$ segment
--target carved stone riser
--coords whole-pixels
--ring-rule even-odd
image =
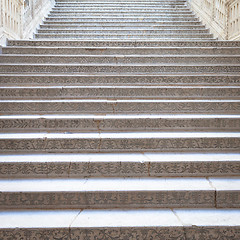
[[[210,239],[233,240],[240,240],[240,229],[238,226],[234,227],[224,226],[220,227],[212,226],[213,227],[208,226],[198,227],[194,226],[184,227],[175,227],[136,227],[114,228],[109,227],[101,228],[103,227],[91,228],[48,228],[18,228],[0,229],[1,240],[7,240],[12,239],[19,240],[24,239],[28,240],[32,239],[39,240],[59,239],[64,240],[82,240],[89,239],[87,240],[104,239],[117,239],[121,240],[126,239],[154,239],[159,240],[163,239],[176,240],[192,240],[194,235],[194,240]]]
[[[172,25],[163,25],[157,24],[159,25],[150,24],[146,24],[141,26],[137,26],[134,24],[107,24],[100,26],[99,24],[93,25],[88,24],[90,25],[85,24],[85,26],[83,25],[79,25],[72,23],[68,23],[70,24],[63,24],[65,25],[59,24],[45,24],[39,27],[43,30],[50,29],[61,30],[59,29],[67,30],[71,29],[82,30],[112,30],[110,29],[119,30],[137,30],[135,29],[142,30],[147,30],[152,29],[161,30],[159,29],[166,30],[175,30],[179,29],[186,30],[201,30],[205,29],[205,27],[200,25],[194,25],[190,24],[186,25],[178,25],[173,23]],[[141,54],[140,50],[138,54]],[[125,53],[124,50],[123,48],[123,53]],[[146,49],[141,49],[143,50],[148,49],[144,48]],[[134,49],[132,49],[133,51],[134,53]]]
[[[42,132],[40,131],[49,132],[102,132],[129,131],[138,131],[142,132],[147,131],[218,131],[226,131],[230,132],[239,130],[240,122],[240,118],[188,118],[173,118],[175,119],[167,118],[141,118],[111,119],[95,118],[97,119],[89,118],[73,118],[47,119],[43,117],[36,118],[34,119],[0,119],[0,132]]]
[[[123,64],[127,64],[131,65],[136,64],[145,64],[154,65],[161,64],[159,67],[163,67],[162,64],[178,64],[181,66],[183,64],[207,64],[205,65],[216,64],[220,65],[223,64],[233,64],[238,65],[240,61],[240,56],[204,56],[176,56],[145,56],[145,55],[137,57],[138,56],[120,56],[122,55],[110,56],[108,55],[104,56],[104,52],[102,56],[83,56],[67,56],[59,55],[55,56],[41,55],[0,55],[0,63],[18,63],[22,64],[27,63],[34,64],[38,63],[43,64],[50,63],[51,65],[55,63],[64,64],[87,64],[91,66],[91,64],[112,64],[116,66]],[[147,66],[142,65],[144,70]]]
[[[45,18],[46,21],[57,21],[62,22],[60,21],[67,22],[76,21],[83,22],[87,20],[88,21],[97,22],[101,23],[102,22],[113,22],[117,21],[122,22],[133,22],[137,21],[142,22],[163,21],[199,21],[197,17],[191,17],[193,16],[185,17],[187,16],[181,17],[169,17],[165,16],[159,17],[146,17],[142,19],[142,21],[139,20],[139,17],[127,18],[129,17],[121,17],[107,18],[109,17],[104,18],[100,18],[88,16],[84,17],[74,17],[70,18],[64,17],[60,18],[50,17]]]
[[[106,208],[110,209],[117,208],[128,208],[132,209],[137,208],[222,208],[226,207],[231,208],[236,208],[240,207],[240,191],[224,191],[216,192],[213,190],[195,191],[197,190],[188,191],[184,190],[178,191],[151,191],[147,190],[143,191],[108,191],[100,190],[102,191],[90,192],[89,191],[83,192],[73,192],[69,191],[57,192],[52,191],[50,192],[8,192],[2,191],[0,195],[0,209],[83,209]]]
[[[75,87],[69,88],[71,87],[45,88],[0,88],[0,99],[4,99],[8,100],[13,99],[37,99],[41,100],[48,99],[111,99],[168,99],[230,99],[228,100],[239,99],[240,101],[240,88],[225,87],[217,88],[204,88],[200,87],[180,88],[155,87],[147,88],[148,87],[138,88],[134,87],[130,88],[115,88],[93,87],[95,86],[87,88],[86,87],[80,88]]]
[[[139,86],[152,86],[150,85],[159,86],[180,86],[178,85],[196,86],[200,85],[215,86],[227,85],[240,86],[240,77],[236,75],[237,76],[232,76],[228,74],[222,76],[213,75],[215,76],[207,75],[178,75],[174,76],[160,75],[154,76],[142,75],[130,75],[126,76],[116,75],[107,76],[95,75],[97,76],[91,75],[58,75],[56,76],[47,74],[39,75],[4,75],[0,75],[0,86],[22,86],[26,85],[39,86],[62,86],[63,85],[72,86],[70,85],[79,86],[106,85],[123,86],[131,86],[135,85]]]
[[[240,41],[193,41],[195,40],[189,41],[153,41],[149,40],[143,41],[106,41],[100,40],[96,41],[90,40],[86,41],[66,40],[17,40],[19,41],[8,40],[8,46],[50,46],[79,47],[240,47]]]
[[[0,178],[42,178],[81,178],[104,177],[209,177],[240,176],[240,161],[216,161],[208,162],[200,161],[190,162],[178,161],[177,156],[175,162],[172,161],[168,162],[146,162],[142,163],[136,162],[75,162],[71,160],[71,156],[69,156],[69,162],[58,162],[54,161],[50,162],[34,162],[34,155],[31,163],[30,161],[23,162],[1,162],[0,167]],[[159,160],[161,160],[160,156]]]
[[[157,39],[161,40],[166,39],[172,40],[183,39],[189,40],[194,39],[200,40],[201,39],[215,40],[214,39],[211,34],[182,34],[181,33],[177,34],[173,33],[174,34],[140,34],[130,35],[126,33],[121,35],[122,34],[90,34],[92,35],[88,34],[83,35],[79,34],[78,35],[73,33],[66,34],[58,33],[60,34],[54,33],[50,34],[38,33],[40,34],[35,34],[34,37],[40,39],[48,39],[46,38],[55,39],[60,39],[58,40],[65,39],[97,39],[95,40],[102,39],[110,40],[113,39],[122,39],[126,40],[129,39],[133,40],[138,39]]]
[[[68,16],[73,17],[90,17],[88,16],[95,17],[101,17],[99,16],[106,17],[140,17],[167,17],[165,18],[172,17],[194,17],[195,15],[190,12],[182,11],[157,11],[159,12],[145,10],[147,11],[126,11],[122,12],[116,11],[110,10],[112,11],[97,11],[93,10],[95,11],[73,11],[75,12],[69,11],[64,11],[66,12],[60,11],[52,11],[49,15],[49,17],[53,18],[57,18],[68,17]]]
[[[202,26],[201,25],[201,23],[197,21],[167,21],[141,22],[137,21],[133,22],[121,22],[118,21],[114,22],[109,22],[111,23],[105,22],[101,23],[100,21],[99,23],[95,22],[94,25],[96,27],[113,26],[117,27],[118,26],[137,26],[140,28],[144,26],[155,26],[159,27],[164,26],[166,27],[176,25],[174,26],[179,26],[180,28],[187,25],[192,25],[198,27]],[[65,26],[70,26],[75,25],[77,28],[80,25],[78,21],[66,22],[61,22],[61,24],[58,23],[60,22],[48,21],[43,21],[43,24],[45,25],[40,25],[41,27],[43,26],[47,27],[46,26],[56,25],[64,27]],[[87,26],[93,26],[92,22],[90,21],[84,21],[86,22],[81,22],[82,27]]]
[[[112,152],[220,152],[239,152],[240,138],[235,137],[229,138],[210,138],[165,138],[161,139],[153,138],[130,138],[132,139],[125,138],[121,139],[117,138],[90,138],[86,139],[82,138],[74,139],[69,138],[65,139],[47,139],[49,138],[41,139],[0,139],[0,149],[1,153],[89,153]]]
[[[142,113],[153,114],[175,114],[179,113],[182,114],[186,113],[187,114],[191,113],[200,114],[202,113],[207,114],[240,114],[240,101],[207,101],[185,102],[181,102],[180,100],[172,101],[171,100],[167,101],[159,100],[161,102],[148,101],[136,102],[124,101],[126,102],[109,101],[105,101],[101,100],[94,102],[89,100],[89,102],[85,101],[81,102],[81,100],[71,102],[70,100],[56,101],[47,100],[45,101],[25,101],[27,102],[21,101],[16,102],[12,101],[0,102],[0,113],[3,114],[55,114],[67,114],[65,113],[74,114],[138,114]]]
[[[36,64],[16,64],[7,63],[1,65],[0,73],[20,73],[18,72],[25,73],[109,73],[121,73],[125,74],[128,73],[133,73],[137,74],[142,73],[156,73],[160,74],[169,73],[213,73],[240,73],[240,64],[231,65],[227,65],[221,64],[217,65],[196,64],[190,65],[174,65],[162,64],[158,66],[144,64],[140,65],[128,65],[122,66],[114,64],[106,64],[101,66],[101,64],[97,65],[79,64]]]
[[[64,54],[75,55],[79,54],[88,55],[110,55],[114,54],[131,55],[137,54],[138,55],[150,54],[151,55],[170,55],[172,54],[177,55],[188,54],[199,55],[203,55],[207,54],[209,55],[213,54],[214,55],[218,55],[231,54],[232,57],[239,54],[240,56],[240,48],[182,48],[82,48],[78,47],[74,48],[61,48],[55,47],[49,48],[43,47],[39,48],[27,47],[6,47],[2,49],[2,54],[54,54]]]

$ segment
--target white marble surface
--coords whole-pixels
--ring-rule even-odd
[[[54,191],[58,192],[65,191],[162,191],[171,191],[186,190],[184,191],[193,190],[214,190],[214,189],[206,178],[133,178],[135,179],[129,178],[125,179],[121,178],[106,178],[102,179],[37,179],[24,179],[4,180],[0,180],[0,191],[4,192],[35,191]],[[225,182],[226,186],[228,179],[224,179]],[[240,189],[240,185],[238,189]]]
[[[84,211],[76,210],[72,210],[64,211],[66,210],[44,211],[41,210],[37,211],[33,210],[19,211],[0,211],[0,228],[44,228],[58,227],[62,228],[77,227],[102,227],[109,226],[107,227],[142,226],[200,226],[240,226],[240,210],[224,209],[174,209],[172,210],[168,209],[162,210],[151,209],[147,210],[82,210]]]
[[[183,224],[183,225],[187,225],[206,226],[240,226],[240,211],[238,208],[237,210],[233,209],[217,209],[219,210],[211,209],[198,209],[194,210],[190,209],[175,209],[174,211]]]
[[[70,225],[79,213],[79,210],[72,210],[64,211],[66,210],[54,211],[46,211],[40,210],[42,211],[26,210],[23,210],[19,211],[4,211],[0,212],[0,228],[51,228],[58,227],[62,228],[65,227],[69,227]]]
[[[174,214],[171,210],[106,210],[108,211],[102,210],[85,210],[81,212],[71,226],[74,227],[105,227],[107,226],[112,227],[117,227],[138,226],[180,226],[182,225]]]
[[[209,178],[210,182],[211,182],[213,187],[218,191],[219,190],[232,191],[236,190],[240,190],[240,179],[236,177],[237,178],[227,178],[229,179],[223,178],[225,179],[219,178]]]
[[[136,138],[140,139],[149,138],[149,139],[154,138],[225,138],[225,137],[229,138],[240,137],[240,133],[236,132],[132,132],[126,133],[116,132],[111,133],[6,133],[0,133],[0,139],[17,139],[21,138],[26,139],[40,139],[44,138],[49,139],[55,139],[64,138],[68,139],[87,138],[115,138],[119,139],[130,138]]]
[[[24,154],[0,155],[0,162],[54,162],[70,162],[68,161],[75,162],[118,162],[116,161],[123,162],[154,162],[187,161],[191,162],[191,161],[195,162],[200,161],[233,161],[240,161],[240,154],[216,154],[212,153],[204,154],[198,153],[194,154],[190,153],[184,153],[180,154],[176,153],[98,153],[92,154],[87,154]]]

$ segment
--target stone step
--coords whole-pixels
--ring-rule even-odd
[[[145,34],[145,33],[133,35],[133,34],[126,33],[120,34],[115,33],[117,34],[91,33],[90,34],[86,33],[85,35],[80,34],[68,33],[56,33],[58,34],[50,33],[38,33],[34,34],[35,39],[36,38],[43,39],[71,39],[90,40],[97,39],[95,40],[103,39],[108,40],[112,39],[119,40],[139,40],[150,39],[154,40],[157,39],[161,40],[165,39],[174,40],[184,39],[189,40],[200,40],[204,39],[209,40],[216,40],[214,39],[212,34],[208,33],[204,34],[199,33],[201,34],[196,33],[190,34],[186,33],[186,34],[177,33],[167,34]]]
[[[200,73],[204,72],[205,74],[212,73],[230,73],[228,72],[239,74],[240,70],[240,64],[195,64],[197,63],[191,64],[155,64],[123,64],[119,65],[115,64],[56,64],[58,63],[53,64],[49,63],[41,64],[33,64],[27,63],[23,64],[17,63],[13,64],[9,63],[1,63],[0,73],[60,73],[86,73],[84,74],[93,73],[120,73],[126,74],[133,73],[137,74],[142,73],[155,73],[160,74],[169,73]]]
[[[100,209],[105,208],[109,209],[118,208],[124,209],[147,208],[236,208],[240,207],[240,202],[235,198],[240,196],[240,178],[151,178],[142,178],[133,179],[115,178],[101,179],[103,178],[91,179],[33,179],[0,180],[0,189],[1,193],[0,210],[11,209],[88,209]],[[14,198],[14,201],[9,200]]]
[[[79,178],[89,178],[130,177],[142,177],[146,178],[151,177],[227,177],[235,177],[239,176],[240,170],[240,158],[239,154],[221,154],[173,153],[164,154],[164,153],[136,153],[126,154],[118,153],[108,154],[104,153],[92,154],[41,154],[5,155],[0,155],[0,175],[1,179],[9,179],[9,175],[13,179],[21,179],[42,178],[51,179],[70,178],[74,179]]]
[[[108,22],[94,22],[94,23],[90,21],[81,21],[61,22],[57,21],[55,22],[51,20],[52,21],[43,21],[43,25],[39,25],[42,27],[48,26],[48,27],[56,25],[57,26],[63,26],[61,27],[70,26],[87,26],[85,27],[90,26],[100,27],[109,26],[113,27],[122,26],[137,27],[141,28],[142,27],[157,26],[162,27],[166,26],[166,27],[170,26],[183,27],[181,26],[192,25],[197,27],[204,26],[198,21],[155,21],[141,22],[137,21],[125,22],[114,21]]]
[[[88,26],[88,25],[70,24],[60,25],[62,24],[43,24],[45,25],[40,25],[40,29],[50,29],[59,30],[57,29],[66,30],[74,29],[77,30],[94,30],[98,31],[105,30],[151,30],[160,30],[158,29],[167,30],[190,30],[194,29],[199,30],[204,29],[206,28],[202,25],[197,26],[197,25],[170,25],[151,25],[151,24],[143,26],[133,25],[111,25],[101,26],[97,26],[93,24]]]
[[[196,239],[201,239],[202,235],[206,239],[212,239],[213,235],[220,239],[240,240],[240,225],[239,221],[240,217],[240,211],[236,209],[152,209],[124,210],[120,209],[116,210],[89,210],[30,210],[4,211],[0,212],[0,220],[2,223],[0,227],[0,233],[3,240],[11,239],[38,239],[39,235],[43,239],[52,239],[56,238],[63,239],[98,239],[100,235],[102,239],[135,239],[136,235],[140,239],[150,239],[153,237],[156,239],[182,239],[191,240],[194,235]]]
[[[116,87],[106,86],[73,86],[69,87],[57,86],[48,87],[50,86],[36,87],[17,87],[0,87],[0,99],[2,100],[25,99],[54,100],[65,99],[63,100],[72,99],[113,99],[111,100],[125,99],[191,99],[195,100],[200,99],[212,99],[210,100],[219,99],[227,99],[231,100],[236,99],[240,100],[240,86],[212,87],[206,87],[201,86],[197,87],[175,86],[160,86],[162,87],[154,86],[143,86],[145,87],[137,86]]]
[[[199,132],[175,132],[174,134],[171,132],[150,132],[148,133],[142,132],[136,133],[14,133],[0,134],[0,150],[2,154],[7,154],[54,153],[142,153],[144,152],[181,153],[239,153],[240,139],[240,133]]]
[[[97,40],[101,39],[106,40],[113,40],[111,39],[120,40],[144,40],[149,39],[153,40],[160,39],[158,40],[169,39],[170,41],[175,40],[183,39],[190,40],[205,40],[203,39],[210,40],[217,40],[211,36],[213,35],[208,33],[206,34],[191,34],[193,35],[187,34],[182,35],[178,34],[167,34],[169,35],[157,34],[158,35],[150,34],[146,35],[146,34],[141,35],[137,35],[125,34],[121,35],[115,34],[117,35],[109,34],[110,35],[104,34],[91,34],[81,35],[62,33],[64,34],[58,33],[60,34],[46,34],[43,33],[39,34],[34,34],[34,37],[40,39],[52,39],[50,40],[59,39],[66,39],[93,40]]]
[[[180,7],[182,8],[162,7],[154,6],[154,9],[152,5],[151,5],[143,7],[136,7],[134,6],[132,7],[128,5],[126,6],[103,6],[85,7],[87,6],[82,7],[78,6],[74,7],[67,7],[52,8],[52,10],[48,13],[50,14],[54,14],[58,13],[61,14],[82,13],[101,13],[105,14],[122,13],[143,13],[141,14],[148,13],[164,13],[162,14],[169,13],[174,13],[172,14],[179,13],[186,13],[193,14],[193,12],[188,8]]]
[[[36,55],[9,54],[2,54],[0,57],[0,62],[4,64],[11,63],[16,63],[25,64],[23,63],[38,64],[36,63],[44,64],[48,63],[52,64],[68,64],[64,66],[72,66],[69,64],[86,64],[89,66],[96,64],[100,65],[103,64],[111,64],[117,66],[115,67],[122,66],[127,64],[131,65],[136,64],[149,64],[149,66],[153,65],[164,64],[177,64],[181,65],[186,64],[186,66],[194,64],[202,64],[206,63],[206,67],[212,64],[221,64],[225,63],[226,66],[232,64],[239,65],[240,61],[240,55],[182,55],[125,55],[127,56],[121,55],[63,55]]]
[[[129,12],[133,11],[142,12],[148,11],[155,12],[175,12],[182,11],[192,13],[192,11],[188,8],[184,6],[162,6],[149,4],[149,5],[136,6],[134,5],[125,5],[127,6],[121,5],[89,5],[61,6],[57,6],[53,7],[50,13],[58,12],[62,13],[69,12],[77,12],[82,11],[80,12],[88,11],[99,12],[97,11],[105,12],[111,10]]]
[[[147,17],[136,17],[138,16],[132,17],[108,17],[100,18],[96,16],[96,17],[87,16],[85,17],[46,17],[45,20],[48,21],[52,21],[61,23],[62,22],[75,22],[73,21],[86,22],[86,21],[102,23],[107,22],[114,22],[116,21],[121,22],[125,22],[127,23],[132,22],[136,22],[138,21],[139,23],[144,22],[149,22],[158,21],[156,22],[163,21],[172,21],[170,22],[179,21],[187,21],[191,22],[195,21],[199,21],[200,20],[196,17],[189,16],[191,17],[185,16],[163,16],[153,17],[155,16]]]
[[[197,56],[204,55],[213,56],[222,55],[230,55],[232,58],[236,55],[240,55],[240,48],[236,47],[185,47],[137,47],[133,48],[127,47],[82,47],[48,47],[42,46],[44,47],[21,46],[17,47],[14,46],[2,47],[2,54],[22,54],[20,55],[27,54],[38,55],[42,54],[44,55],[48,54],[55,55],[112,55],[125,55],[125,57],[128,55],[145,55],[154,55],[158,56],[165,55],[199,55]]]
[[[240,100],[114,100],[43,100],[0,100],[0,113],[12,115],[17,114],[96,114],[94,113],[103,114],[174,114],[240,114]]]
[[[93,116],[83,115],[36,115],[12,115],[8,116],[2,115],[0,118],[0,132],[14,132],[12,133],[21,132],[117,132],[141,132],[164,131],[170,131],[174,132],[185,131],[195,131],[202,132],[200,131],[225,132],[238,132],[240,124],[240,115],[158,115],[138,115],[127,115],[105,116],[97,115]]]
[[[151,36],[151,34],[157,36],[155,35],[178,34],[207,34],[210,32],[206,29],[156,29],[150,29],[146,30],[132,29],[98,29],[100,30],[87,29],[81,30],[83,29],[56,29],[53,28],[49,29],[38,29],[38,33],[40,34],[45,33],[50,35],[51,34],[66,34],[87,35],[87,34],[94,35],[92,34],[101,35],[108,35],[113,34],[113,38],[115,34],[118,35],[125,35],[123,34],[130,35],[143,35],[143,36],[147,35]],[[211,36],[213,35],[209,35],[207,36]]]
[[[169,4],[176,5],[181,4],[185,4],[186,6],[186,2],[185,0],[181,1],[165,1],[167,0],[161,1],[149,1],[143,0],[131,1],[121,0],[109,1],[111,0],[105,1],[107,0],[101,1],[90,1],[86,0],[82,1],[77,1],[65,0],[67,1],[61,0],[63,1],[56,1],[56,4],[68,4],[66,5],[73,4],[87,4],[91,5],[98,4],[133,4],[137,5],[140,4],[147,4],[152,3],[162,5]]]
[[[8,40],[8,46],[29,46],[27,47],[33,46],[37,47],[38,46],[45,46],[45,47],[49,46],[54,47],[52,46],[63,47],[128,47],[126,48],[133,47],[240,47],[240,41],[215,41],[203,40],[199,41],[189,40],[184,41],[180,40],[176,41],[170,41],[164,40],[160,41],[156,40],[142,40],[138,41],[126,40],[122,41],[118,40],[114,41],[110,40],[96,40],[98,41],[92,40],[60,40],[62,39],[56,40],[43,40],[36,39],[32,40]]]
[[[86,6],[87,5],[91,6],[100,5],[132,5],[139,6],[151,4],[157,5],[159,6],[170,5],[174,7],[175,6],[182,5],[187,6],[186,1],[91,1],[93,2],[85,1],[65,1],[67,2],[61,1],[63,2],[55,2],[55,6],[61,6],[78,5],[78,6],[82,5]]]
[[[17,74],[0,73],[0,85],[3,86],[72,86],[90,86],[94,85],[105,86],[177,86],[223,86],[227,85],[234,86],[240,86],[240,74],[238,73],[235,74],[231,73],[221,74],[223,73],[213,74],[198,74],[191,73],[185,74],[163,74],[165,73],[157,74],[132,74],[108,73],[101,74],[93,73],[85,74],[75,73],[77,74],[70,73],[66,74],[62,73],[61,74],[45,73],[40,74],[40,73],[33,74],[15,73]]]
[[[108,12],[96,11],[89,11],[69,12],[71,11],[65,12],[56,12],[56,11],[49,14],[48,17],[57,18],[68,17],[79,17],[83,16],[96,17],[106,17],[104,16],[111,17],[139,17],[137,18],[146,17],[151,17],[149,16],[158,17],[163,17],[161,16],[169,17],[173,17],[177,16],[182,17],[186,16],[189,17],[193,17],[196,15],[188,12],[166,12],[164,11],[160,12],[146,11],[142,12],[138,11],[131,11],[127,12],[119,11],[113,11],[113,10]]]

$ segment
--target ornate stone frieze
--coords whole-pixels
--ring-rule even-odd
[[[80,152],[84,153],[91,152],[158,152],[167,152],[171,151],[176,152],[214,152],[239,152],[240,139],[232,137],[233,138],[166,138],[160,139],[154,138],[124,139],[110,139],[106,138],[100,139],[94,138],[84,139],[12,139],[0,139],[0,151],[3,153],[18,152],[16,153],[47,152],[51,153],[60,152],[68,153],[75,152]]]

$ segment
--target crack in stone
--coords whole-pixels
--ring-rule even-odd
[[[214,190],[214,207],[217,208],[217,190],[209,178],[210,177],[206,177],[206,179],[209,183],[209,184]]]
[[[80,211],[78,213],[73,219],[70,223],[69,228],[69,233],[71,229],[71,227],[73,223],[77,218],[83,211],[83,209],[80,209]]]

